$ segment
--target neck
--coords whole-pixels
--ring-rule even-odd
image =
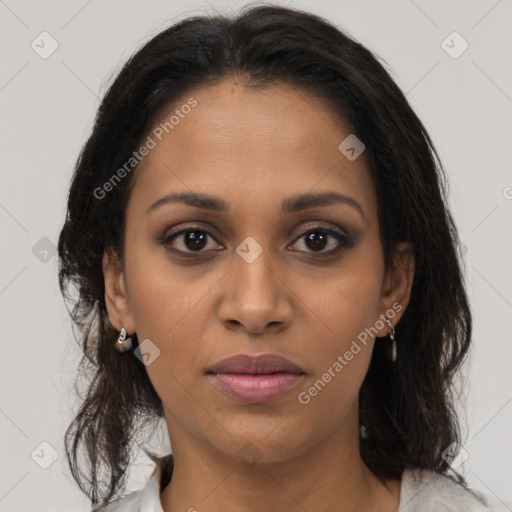
[[[399,504],[400,480],[388,480],[383,482],[376,478],[360,458],[358,436],[351,436],[350,440],[337,433],[314,444],[285,460],[266,462],[261,460],[251,463],[241,461],[237,458],[220,452],[211,445],[186,435],[177,423],[168,421],[169,428],[180,440],[173,443],[174,470],[171,481],[161,492],[161,501],[164,512],[187,511],[216,512],[220,510],[224,512],[277,512],[329,510],[348,511],[397,511]]]

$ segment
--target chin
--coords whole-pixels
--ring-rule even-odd
[[[259,430],[253,426],[236,431],[230,430],[232,435],[227,437],[217,448],[225,454],[245,462],[250,466],[259,463],[275,463],[287,461],[299,456],[310,446],[314,444],[313,440],[318,434],[312,433],[309,440],[305,433],[295,432],[292,435],[289,431],[283,432],[279,432],[279,425],[280,421],[277,422],[267,423],[265,428]]]

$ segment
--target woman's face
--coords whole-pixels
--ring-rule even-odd
[[[157,124],[150,136],[155,144],[140,163],[126,213],[124,275],[116,265],[104,265],[109,316],[114,326],[137,334],[151,382],[163,403],[173,450],[188,442],[238,457],[249,455],[267,462],[290,458],[334,435],[358,439],[357,396],[369,365],[375,336],[387,336],[386,314],[396,324],[407,304],[413,275],[402,266],[385,277],[375,194],[364,153],[356,158],[338,147],[351,133],[319,99],[286,85],[252,91],[228,79],[219,85],[193,91],[162,117],[162,123],[177,115],[165,130]],[[213,365],[226,358],[241,354],[256,356],[264,354],[280,355],[299,367],[300,373],[253,374],[229,376],[233,369],[210,374]],[[169,194],[187,194],[189,201],[165,200]],[[332,198],[313,199],[327,193]]]

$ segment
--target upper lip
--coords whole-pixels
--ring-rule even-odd
[[[304,374],[305,372],[298,366],[287,359],[275,354],[265,354],[257,356],[252,356],[244,354],[240,354],[222,360],[216,363],[209,369],[207,373],[223,373],[268,374],[278,372],[283,372],[297,374]]]

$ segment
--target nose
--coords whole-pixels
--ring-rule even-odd
[[[289,326],[292,316],[292,307],[290,299],[293,294],[284,277],[278,275],[278,271],[272,267],[270,259],[266,257],[266,252],[264,251],[257,259],[249,263],[237,255],[234,263],[234,267],[225,280],[225,289],[218,314],[220,320],[227,329],[245,331],[253,334],[266,333],[270,330],[277,332]]]

